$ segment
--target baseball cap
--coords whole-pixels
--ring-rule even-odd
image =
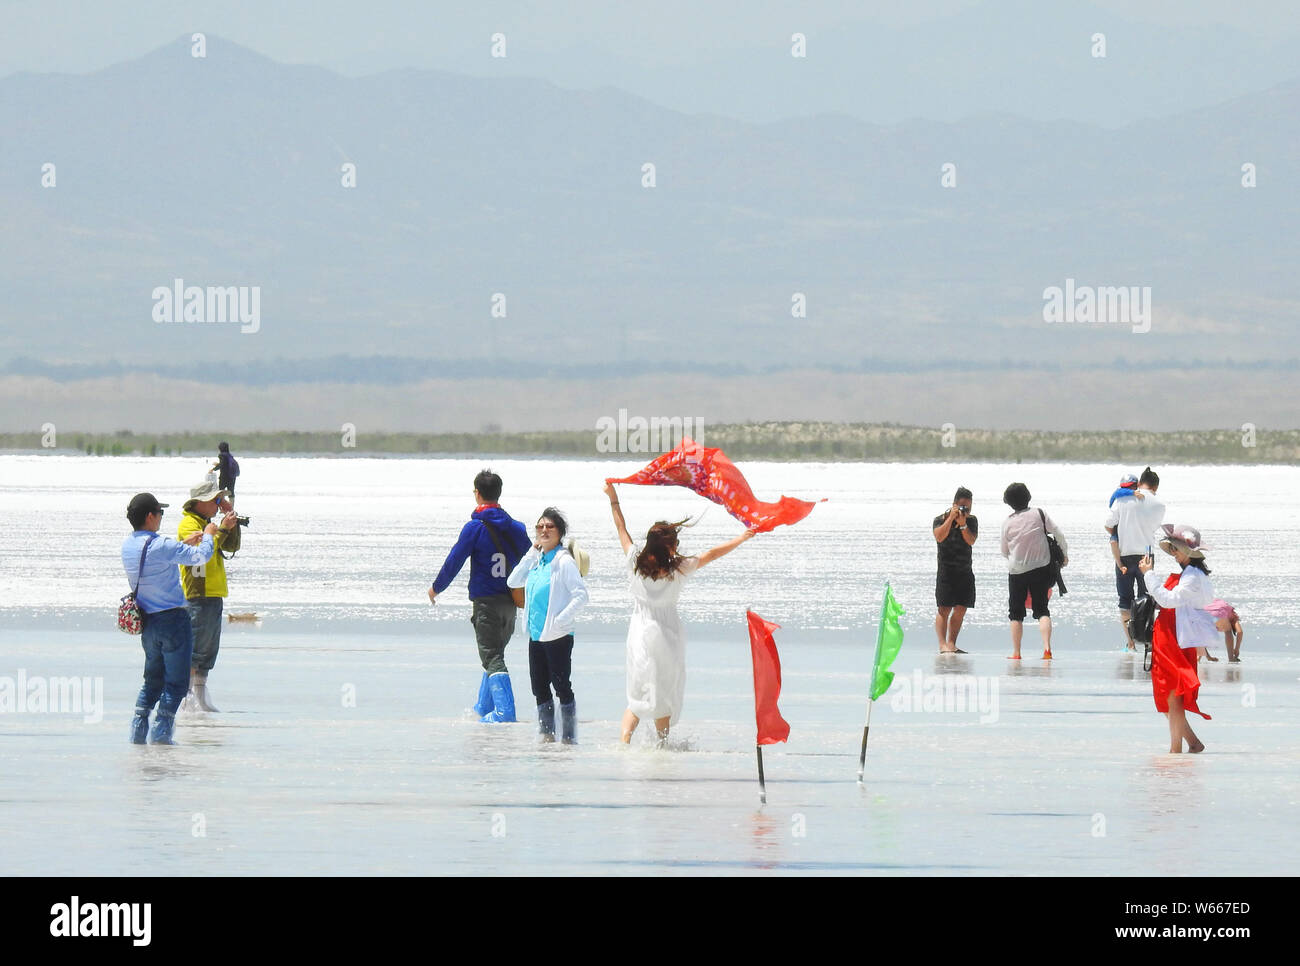
[[[139,514],[156,513],[169,506],[168,504],[160,503],[152,493],[143,492],[135,495],[131,500],[127,509],[128,516]]]

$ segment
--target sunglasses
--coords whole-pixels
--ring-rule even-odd
[[[557,529],[554,524],[540,524],[535,527],[535,532],[545,532],[545,531]]]

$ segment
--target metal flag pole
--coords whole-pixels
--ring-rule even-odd
[[[878,621],[877,641],[869,685],[869,691],[874,688],[875,676],[880,660],[883,635],[883,625],[886,603],[888,599],[890,583],[887,579],[881,606],[880,617]],[[863,781],[867,746],[869,732],[869,722],[874,701],[869,695],[867,714],[862,739],[857,780],[860,785]]]
[[[874,700],[869,699],[866,722],[863,732],[857,780],[860,785],[863,781],[866,755],[869,731],[869,723],[872,709],[874,705]]]

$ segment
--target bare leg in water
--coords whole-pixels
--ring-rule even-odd
[[[640,719],[631,710],[626,709],[622,721],[621,742],[628,745]],[[669,733],[670,715],[655,719],[655,726],[658,739],[661,743],[667,739]]]
[[[1013,654],[1009,656],[1009,659],[1020,660],[1021,656],[1020,652],[1023,633],[1023,621],[1011,621],[1010,625]]]
[[[660,744],[666,742],[669,732],[670,716],[666,716],[655,719],[655,725],[657,737]]]
[[[957,637],[960,632],[967,608],[963,605],[957,605],[950,607],[939,607],[935,625],[939,643],[939,649],[941,653],[967,653],[957,647]]]
[[[1044,648],[1043,659],[1052,659],[1051,645],[1052,629],[1052,624],[1050,616],[1045,616],[1038,619],[1039,626]]]
[[[946,651],[947,629],[951,607],[938,607],[934,625],[940,652]]]
[[[1182,752],[1182,744],[1185,739],[1190,753],[1198,753],[1204,750],[1204,745],[1197,737],[1191,728],[1186,716],[1182,696],[1171,693],[1168,700],[1169,710],[1168,714],[1171,742],[1170,753],[1175,754]]]
[[[632,735],[639,723],[639,719],[630,709],[626,709],[622,720],[621,737],[621,742],[625,744],[629,744]]]

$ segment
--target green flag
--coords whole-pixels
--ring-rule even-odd
[[[872,681],[871,700],[876,700],[888,690],[895,676],[889,669],[897,656],[903,642],[903,632],[898,618],[905,613],[894,597],[891,587],[887,581],[879,625]]]

